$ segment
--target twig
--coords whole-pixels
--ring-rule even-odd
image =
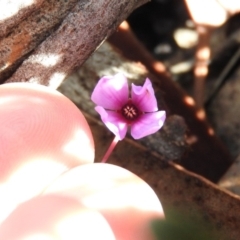
[[[33,36],[29,33],[27,27],[23,28],[25,32],[22,32],[21,37],[11,36],[16,40],[14,45],[12,40],[10,45],[3,39],[6,52],[2,50],[2,54],[11,52],[9,57],[2,58],[2,71],[6,69],[11,64],[15,70],[21,62],[32,49],[36,49],[21,65],[7,82],[29,81],[51,86],[56,88],[69,72],[71,72],[76,66],[80,66],[91,54],[109,35],[115,31],[117,27],[134,9],[147,2],[149,0],[124,0],[120,1],[116,0],[71,0],[72,7],[67,6],[67,10],[62,13],[59,17],[54,18],[58,24],[51,28],[50,34],[46,27],[35,24],[36,28],[40,27],[39,31],[35,32],[35,37],[43,33],[46,39],[36,48],[39,42],[33,46],[35,47],[29,48],[29,45],[33,44],[32,39]],[[38,20],[41,22],[46,20],[51,23],[53,20],[48,13]],[[0,80],[5,81],[8,74],[4,74]],[[51,3],[58,2],[58,4],[64,1],[51,0]],[[31,22],[28,17],[22,24],[26,21],[31,26]],[[41,7],[45,6],[48,1],[44,1]],[[56,10],[55,5],[51,6]],[[55,32],[51,32],[52,30],[56,30]],[[66,12],[69,15],[65,16]],[[27,48],[31,49],[26,51]],[[50,62],[45,59],[51,60]]]

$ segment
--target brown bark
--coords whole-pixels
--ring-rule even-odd
[[[3,7],[2,11],[4,14],[4,16],[0,16],[1,21],[0,22],[0,38],[4,37],[12,31],[14,27],[16,27],[26,18],[32,14],[36,12],[36,10],[40,8],[42,3],[45,1],[43,0],[37,0],[33,1],[30,5],[24,6],[25,0],[17,0],[19,1],[14,3],[11,1],[5,2],[4,6],[1,5],[1,9]]]
[[[27,56],[35,48],[47,37],[48,37],[67,15],[74,6],[78,0],[74,0],[66,1],[62,0],[58,1],[54,0],[49,0],[42,3],[34,7],[33,6],[27,10],[21,10],[10,18],[5,20],[0,26],[2,31],[3,37],[0,42],[0,58],[1,56],[0,65],[1,70],[0,73],[0,82],[4,82],[6,78],[10,76]],[[6,21],[5,29],[2,27]]]
[[[61,82],[68,73],[77,65],[81,65],[100,44],[103,40],[111,34],[117,27],[134,9],[148,1],[146,0],[137,1],[133,0],[116,1],[118,0],[89,0],[74,0],[64,1],[50,0],[42,3],[37,10],[27,17],[16,26],[1,40],[0,45],[1,67],[0,78],[0,82],[4,82],[31,81],[46,85],[49,85],[49,81],[54,81],[50,85],[57,86],[57,83]],[[45,57],[53,58],[57,61],[48,65],[44,61]],[[14,71],[14,73],[7,81],[7,79]]]

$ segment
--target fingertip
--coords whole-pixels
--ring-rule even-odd
[[[115,240],[114,236],[110,227],[104,217],[98,212],[82,206],[78,201],[73,198],[66,197],[52,194],[54,195],[40,196],[32,199],[20,205],[0,226],[0,239],[17,240],[35,239],[48,240],[67,240],[84,239],[93,240],[98,239],[100,235],[102,239],[109,240]]]
[[[62,175],[52,184],[45,190],[44,194],[56,193],[75,198],[76,199],[87,208],[99,211],[106,219],[114,232],[116,239],[134,240],[149,239],[154,239],[150,227],[150,220],[157,218],[164,218],[163,210],[160,201],[150,186],[137,176],[129,171],[120,167],[110,164],[96,163],[94,164],[89,164],[77,167],[70,170]]]
[[[0,178],[0,211],[1,209],[0,222],[18,204],[38,194],[51,182],[58,176],[65,171],[71,168],[82,164],[93,163],[94,159],[94,143],[90,128],[86,120],[81,112],[70,100],[60,93],[47,87],[39,85],[27,83],[9,83],[0,85],[0,149],[0,169],[1,173]]]

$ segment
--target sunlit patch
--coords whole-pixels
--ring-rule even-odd
[[[194,71],[194,75],[197,77],[206,77],[208,73],[208,66],[206,65],[199,65],[195,67]]]
[[[119,129],[124,129],[126,125],[124,124],[126,123],[119,123]]]
[[[23,240],[53,240],[52,236],[48,235],[50,234],[40,233],[35,233],[27,236],[25,236]]]
[[[187,28],[179,28],[175,30],[173,34],[174,39],[178,45],[179,47],[183,48],[188,49],[192,48],[196,46],[198,42],[198,35],[196,31],[196,30],[191,29]]]
[[[196,54],[197,54],[196,57],[202,60],[204,60],[209,59],[210,55],[210,48],[206,46],[204,47],[203,47],[199,49],[198,50]]]
[[[189,71],[193,68],[193,61],[191,60],[187,61],[184,61],[171,66],[170,68],[170,72],[173,74],[178,74],[185,73]]]
[[[138,79],[142,77],[142,75],[147,74],[147,71],[145,67],[141,67],[144,65],[140,64],[133,65],[129,62],[123,62],[125,63],[119,62],[121,63],[117,63],[118,65],[117,67],[113,67],[111,66],[108,68],[104,68],[97,70],[99,71],[99,75],[105,76],[109,76],[119,72],[120,71],[129,79]]]
[[[195,102],[193,98],[189,96],[185,96],[187,97],[184,97],[184,101],[187,105],[192,106],[196,105],[195,104]]]
[[[10,64],[9,62],[5,63],[4,64],[4,65],[0,67],[0,72],[4,70],[11,65]]]
[[[28,81],[29,83],[38,84],[39,84],[40,79],[38,78],[40,77],[31,77]]]
[[[166,72],[166,67],[161,63],[157,61],[155,61],[155,63],[154,61],[152,65],[154,69],[154,70],[160,73],[164,72],[165,70]]]
[[[141,67],[140,68],[138,64],[133,65],[132,62],[123,61],[125,62],[123,62],[116,58],[115,54],[112,54],[112,46],[111,48],[111,46],[107,44],[103,44],[99,49],[99,53],[100,55],[101,56],[107,53],[105,52],[111,53],[111,58],[113,58],[117,67],[110,66],[109,64],[105,64],[110,67],[107,67],[103,68],[97,64],[94,65],[95,69],[101,77],[102,76],[110,76],[115,74],[119,72],[122,72],[127,78],[132,80],[137,79],[141,79],[143,74],[147,74],[147,71],[145,67]],[[95,56],[94,61],[98,62],[99,61],[107,63],[107,59],[105,58],[99,57],[99,56]]]
[[[126,31],[130,29],[129,24],[128,25],[127,21],[123,21],[120,25],[119,28],[122,30]]]
[[[206,114],[204,110],[203,109],[199,109],[196,114],[196,117],[200,120],[204,120],[206,118]]]
[[[220,180],[218,183],[219,186],[227,189],[239,195],[240,195],[240,177],[239,173],[240,167],[240,157],[237,157],[237,158],[233,163],[231,166]]]
[[[225,176],[223,177],[218,184],[219,184],[219,186],[239,195],[240,193],[240,179],[238,173],[236,173],[235,176],[229,176],[231,175]]]
[[[31,59],[31,60],[32,63],[36,63],[40,64],[45,67],[50,67],[54,66],[58,63],[60,59],[60,55],[54,54],[36,54],[38,55],[34,55]]]
[[[182,170],[186,169],[180,165],[176,164],[175,165],[174,165],[176,169],[177,167],[177,169],[182,171]]]
[[[65,79],[66,75],[66,73],[63,73],[57,72],[55,73],[50,77],[48,85],[50,88],[57,89],[63,81]]]
[[[18,97],[16,96],[0,96],[0,105],[3,105],[8,104],[17,100],[18,100]]]
[[[34,0],[19,0],[15,1],[7,0],[1,0],[0,3],[0,21],[1,21],[8,18],[13,16],[19,12],[19,11],[25,7],[27,7],[31,5],[36,1]]]
[[[110,79],[104,79],[103,82],[106,83],[108,82],[111,84],[108,84],[117,91],[118,91],[124,88],[124,86],[126,82],[126,80],[120,76],[118,75],[117,74],[115,78],[114,81],[109,82],[110,81],[108,80]]]
[[[63,151],[69,155],[78,158],[81,156],[81,159],[84,160],[89,161],[90,159],[94,159],[94,151],[92,148],[92,144],[88,136],[84,131],[79,129],[75,131],[74,135],[68,143],[63,147]]]
[[[66,166],[60,162],[59,162],[54,159],[40,158],[42,159],[37,159],[28,161],[23,165],[18,168],[14,173],[14,175],[9,178],[6,183],[11,190],[12,188],[12,194],[17,193],[19,186],[25,186],[21,190],[21,196],[22,200],[26,200],[26,198],[29,198],[38,193],[40,189],[51,181],[57,176],[68,169]]]

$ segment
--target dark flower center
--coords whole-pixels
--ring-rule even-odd
[[[138,118],[140,114],[140,112],[137,107],[133,104],[131,103],[127,103],[127,104],[123,106],[121,110],[122,116],[128,120],[132,121]]]

